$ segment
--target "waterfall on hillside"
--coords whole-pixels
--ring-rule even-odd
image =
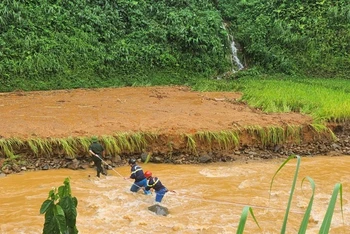
[[[232,67],[232,72],[235,72],[243,69],[244,67],[240,61],[240,59],[238,57],[237,53],[237,49],[235,45],[235,43],[233,39],[233,36],[230,35],[229,38],[231,42],[231,46],[232,58],[231,58],[233,69]]]
[[[243,69],[244,67],[239,58],[238,57],[237,53],[238,51],[235,45],[234,39],[232,35],[229,34],[229,31],[226,26],[227,26],[227,22],[223,22],[222,27],[227,33],[227,40],[229,44],[230,42],[231,54],[230,58],[232,66],[232,70],[220,75],[215,78],[220,79],[221,79],[232,74],[232,73],[236,73],[238,71]]]

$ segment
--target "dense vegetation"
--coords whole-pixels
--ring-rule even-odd
[[[236,40],[242,45],[243,53],[247,58],[247,63],[260,67],[270,72],[276,71],[291,74],[304,74],[308,76],[321,76],[325,77],[338,76],[349,77],[350,56],[350,3],[346,0],[329,1],[325,0],[284,0],[280,1],[274,0],[269,0],[249,1],[245,0],[239,1],[234,1],[224,0],[222,6],[222,10],[224,19],[229,19],[232,24],[231,29],[235,34]]]
[[[200,77],[215,77],[232,70],[230,42],[233,37],[238,46],[240,59],[247,69],[240,74],[282,73],[323,77],[349,77],[350,57],[350,4],[345,0],[333,1],[307,0],[260,1],[212,0],[177,0],[139,1],[121,0],[117,1],[105,0],[78,0],[74,1],[60,0],[5,0],[0,2],[0,91],[67,88],[159,84],[185,84]]]

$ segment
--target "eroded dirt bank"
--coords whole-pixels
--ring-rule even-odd
[[[298,113],[268,114],[252,108],[238,101],[242,94],[230,92],[192,92],[186,87],[129,87],[125,88],[84,90],[71,90],[36,92],[0,93],[0,111],[1,115],[0,130],[0,139],[4,140],[12,138],[28,139],[33,138],[52,138],[83,137],[111,135],[117,132],[150,132],[157,133],[160,137],[149,145],[145,151],[152,153],[151,161],[162,163],[189,163],[260,159],[276,157],[284,157],[293,153],[303,155],[324,154],[322,155],[350,154],[349,124],[334,124],[329,126],[340,140],[334,142],[328,137],[323,137],[308,127],[312,122],[312,118]],[[194,134],[201,131],[216,132],[242,129],[247,126],[272,127],[303,126],[300,144],[292,143],[263,146],[259,141],[250,135],[241,134],[239,145],[224,150],[206,145],[197,145],[197,152],[188,152],[188,147],[182,136],[186,134]],[[31,169],[45,169],[65,167],[76,169],[88,166],[89,158],[87,154],[82,152],[73,159],[64,155],[43,155],[39,158],[35,157],[29,152],[20,152],[26,156],[25,164],[10,165],[4,168],[5,156],[2,148],[0,163],[4,173],[9,173]],[[141,152],[109,155],[105,160],[111,165],[116,166],[124,163],[127,158],[132,156],[140,158]]]

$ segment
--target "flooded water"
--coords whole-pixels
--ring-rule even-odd
[[[251,206],[261,229],[257,226],[249,214],[244,233],[280,233],[295,169],[296,160],[289,162],[278,175],[274,183],[270,195],[269,190],[271,180],[275,172],[282,163],[281,159],[260,161],[204,164],[198,165],[140,164],[145,170],[151,170],[154,176],[158,176],[164,185],[175,192],[167,192],[161,204],[167,207],[171,213],[167,216],[158,216],[148,210],[149,206],[153,205],[155,194],[147,196],[140,192],[136,194],[129,192],[132,181],[123,179],[129,175],[130,167],[125,166],[109,170],[109,175],[100,179],[96,178],[94,169],[76,171],[64,169],[21,173],[0,178],[0,233],[5,234],[19,233],[32,234],[42,233],[44,218],[39,212],[41,205],[46,199],[51,189],[62,185],[65,178],[70,177],[72,193],[78,200],[78,207],[77,227],[80,233],[84,234],[89,233],[175,233],[187,234],[198,233],[236,233],[243,207],[247,205]],[[293,199],[287,226],[287,233],[297,233],[311,194],[311,190],[307,181],[301,186],[302,179],[306,176],[312,177],[316,184],[316,194],[307,233],[318,233],[324,217],[335,183],[343,183],[343,202],[344,220],[341,214],[339,196],[335,212],[333,216],[330,233],[350,233],[350,209],[349,205],[350,195],[350,157],[343,156],[335,157],[318,156],[314,157],[302,158],[296,190]]]

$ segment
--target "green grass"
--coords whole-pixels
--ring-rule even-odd
[[[272,78],[270,79],[245,79],[241,81],[245,85],[242,89],[243,95],[241,101],[247,102],[251,107],[259,108],[268,113],[275,112],[297,112],[309,115],[313,117],[315,123],[322,123],[330,121],[337,122],[344,122],[350,120],[350,92],[348,87],[350,87],[350,80],[338,79],[280,79]]]
[[[255,108],[258,108],[268,113],[277,112],[283,113],[288,112],[296,112],[312,116],[315,123],[324,123],[329,121],[338,122],[350,121],[350,79],[342,79],[332,78],[326,79],[290,77],[291,76],[274,76],[268,77],[260,75],[261,76],[245,77],[233,80],[211,80],[199,79],[196,83],[192,83],[191,86],[194,90],[201,91],[238,91],[243,93],[242,97],[239,101],[246,103]]]

